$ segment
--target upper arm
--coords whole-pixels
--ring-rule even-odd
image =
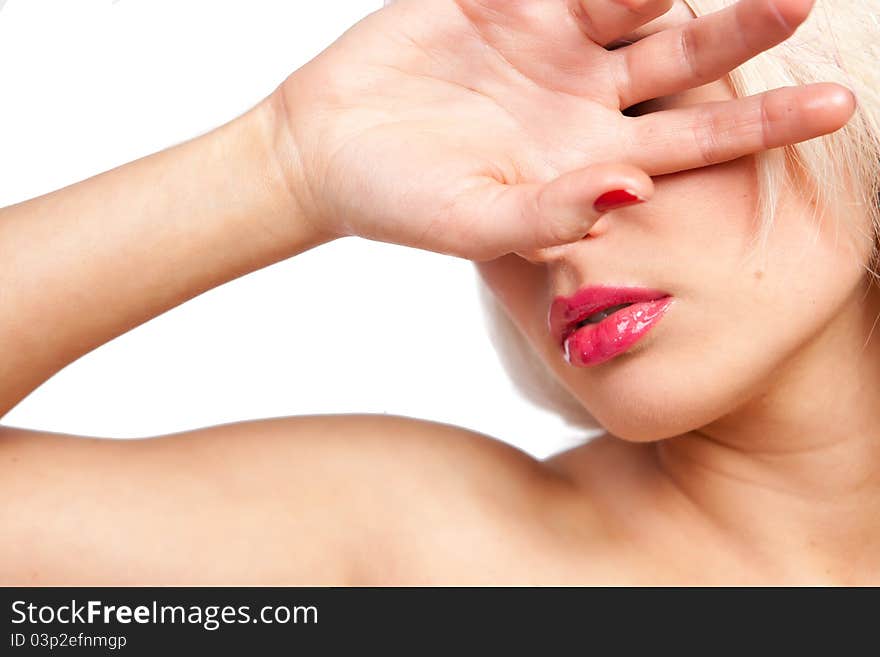
[[[448,425],[400,417],[377,415],[315,415],[231,424],[150,439],[127,441],[81,439],[9,429],[0,430],[0,485],[7,500],[4,523],[13,530],[13,544],[0,545],[7,566],[16,563],[24,567],[1,573],[2,578],[50,583],[198,583],[303,584],[356,583],[374,576],[394,576],[431,536],[450,527],[480,525],[524,495],[524,484],[536,469],[534,461],[521,452],[481,434]]]

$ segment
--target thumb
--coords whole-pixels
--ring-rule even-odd
[[[567,173],[549,182],[511,185],[495,184],[488,190],[480,189],[479,199],[474,199],[481,207],[471,210],[484,218],[483,241],[508,253],[562,245],[582,239],[601,216],[612,210],[646,201],[653,195],[653,182],[645,172],[631,165],[616,163],[594,165]]]

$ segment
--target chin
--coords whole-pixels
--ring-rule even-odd
[[[607,417],[598,419],[602,426],[609,434],[626,441],[636,443],[647,443],[659,441],[683,434],[698,428],[689,423],[685,423],[675,418],[644,412],[624,415],[620,409],[613,409]]]
[[[703,370],[696,372],[689,371],[680,364],[652,362],[650,367],[642,358],[611,367],[596,376],[579,397],[583,405],[607,432],[626,441],[642,443],[657,441],[688,433],[712,423],[734,408],[736,404],[720,392],[717,385],[717,377],[710,376]],[[709,384],[715,378],[715,385]]]

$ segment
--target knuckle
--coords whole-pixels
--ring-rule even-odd
[[[759,136],[761,145],[764,149],[772,146],[772,133],[774,123],[769,105],[771,95],[765,94],[760,99],[758,104],[759,126]]]
[[[582,224],[586,223],[575,220],[566,213],[555,210],[545,202],[546,187],[534,195],[529,207],[526,211],[535,223],[534,228],[535,233],[534,238],[535,243],[540,247],[553,246],[568,243],[580,239],[587,231],[587,227]]]
[[[789,34],[794,31],[795,26],[790,23],[777,5],[773,0],[764,0],[759,7],[757,11],[764,24],[774,26],[780,35],[784,35]]]
[[[590,225],[585,215],[581,221],[572,217],[567,217],[557,214],[543,217],[544,229],[544,238],[540,242],[540,246],[555,246],[570,243],[582,239],[589,229]]]
[[[703,165],[715,164],[725,160],[725,154],[728,128],[717,112],[713,112],[709,107],[696,112],[696,117],[691,129],[699,158]]]
[[[552,241],[546,246],[553,246],[570,243],[581,239],[588,232],[588,228],[585,223],[568,221],[557,217],[549,221],[548,234]]]
[[[692,26],[687,26],[681,30],[678,42],[679,56],[682,63],[690,77],[699,80],[703,79],[703,73],[701,69],[698,55],[699,51],[699,36],[696,30]]]

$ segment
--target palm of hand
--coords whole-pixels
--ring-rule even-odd
[[[576,241],[598,216],[591,206],[598,191],[627,187],[649,197],[652,182],[646,177],[724,160],[828,131],[828,126],[801,125],[801,133],[768,134],[766,124],[719,145],[710,130],[729,131],[723,120],[733,123],[732,107],[706,107],[641,121],[622,115],[621,106],[646,99],[647,86],[632,85],[621,92],[622,59],[586,35],[581,21],[566,0],[419,0],[400,3],[368,17],[287,82],[288,106],[301,108],[290,121],[301,158],[308,161],[307,191],[312,213],[334,235],[353,235],[486,260],[513,251]],[[706,82],[719,72],[784,38],[777,26],[742,52],[707,58],[702,80],[691,69],[650,90],[676,91]],[[679,147],[652,136],[665,129],[676,136],[689,129],[692,138]],[[768,104],[739,100],[738,111],[749,109],[766,120]],[[787,108],[798,99],[789,94]]]

